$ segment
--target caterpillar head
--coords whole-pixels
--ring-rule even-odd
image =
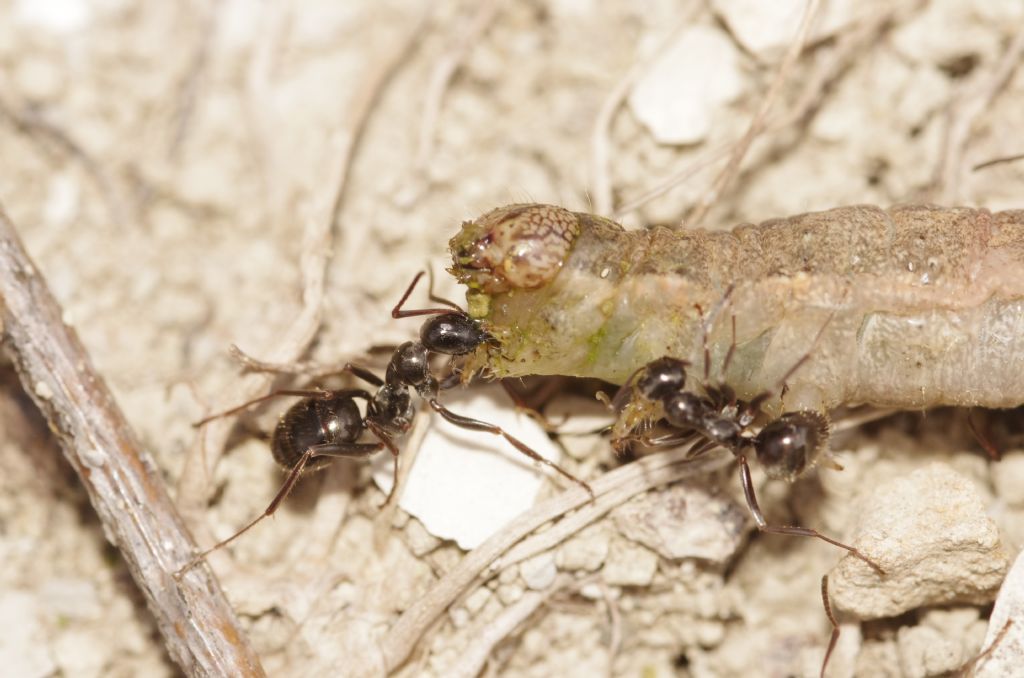
[[[560,270],[580,229],[577,215],[561,207],[539,204],[516,204],[495,209],[472,221],[464,222],[461,231],[449,242],[453,257],[453,265],[450,272],[472,289],[488,294],[498,294],[515,289],[534,289],[550,283]]]

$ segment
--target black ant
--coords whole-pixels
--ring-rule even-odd
[[[773,393],[765,392],[748,401],[740,400],[731,387],[725,384],[715,387],[703,385],[704,396],[685,389],[687,362],[671,357],[663,357],[650,362],[637,372],[627,393],[632,392],[630,406],[648,412],[657,412],[672,430],[663,436],[639,439],[649,447],[670,447],[692,442],[688,457],[696,457],[718,447],[725,447],[735,456],[740,468],[740,478],[747,504],[759,531],[770,533],[814,537],[845,549],[880,573],[881,568],[855,548],[828,537],[813,529],[796,526],[769,525],[760,508],[755,494],[748,458],[754,454],[770,478],[792,481],[817,462],[827,450],[829,423],[825,415],[809,410],[786,412],[754,434],[748,429],[762,413],[761,406]],[[621,450],[637,435],[621,435],[612,442]],[[789,371],[783,381],[794,372],[795,368]]]
[[[818,412],[807,410],[785,412],[753,434],[749,429],[763,413],[761,406],[773,396],[774,391],[765,391],[748,400],[739,399],[734,390],[723,381],[716,387],[709,384],[710,354],[707,340],[709,329],[706,321],[703,325],[704,363],[703,396],[686,389],[688,362],[668,356],[655,359],[634,373],[613,399],[612,406],[620,412],[612,442],[616,450],[625,450],[633,439],[651,447],[672,447],[690,443],[689,457],[693,458],[719,447],[728,449],[738,461],[741,482],[746,502],[760,532],[813,537],[848,551],[881,575],[885,574],[881,567],[857,549],[807,527],[769,525],[758,505],[748,459],[751,454],[755,455],[769,478],[791,482],[828,453],[829,419]],[[821,669],[822,677],[839,636],[839,628],[828,598],[827,574],[821,584],[822,600],[832,631]],[[660,419],[671,429],[668,433],[653,437],[636,434],[635,430]],[[786,382],[812,356],[809,350],[780,378],[777,390],[784,395]],[[736,348],[736,324],[732,316],[732,340],[723,362],[721,374],[725,374]],[[728,299],[731,287],[723,298],[723,305]],[[842,468],[832,460],[834,468]]]
[[[420,329],[420,341],[403,343],[395,349],[382,379],[368,369],[349,363],[342,370],[378,388],[373,395],[362,389],[322,390],[277,390],[236,407],[204,418],[194,425],[199,427],[215,419],[234,414],[264,401],[282,396],[298,396],[302,399],[289,408],[277,423],[271,442],[271,450],[276,462],[290,471],[280,489],[263,513],[232,535],[200,553],[177,571],[178,577],[214,551],[226,546],[276,511],[303,473],[322,469],[335,457],[366,458],[386,447],[392,454],[395,480],[382,507],[391,502],[398,485],[398,448],[394,441],[408,432],[416,412],[410,389],[414,390],[436,412],[447,421],[462,428],[502,436],[520,452],[537,462],[545,465],[593,494],[589,485],[547,459],[497,425],[457,414],[438,401],[440,391],[458,384],[459,376],[455,370],[441,383],[430,371],[430,354],[441,354],[456,357],[468,354],[493,339],[479,324],[452,302],[430,295],[431,299],[448,307],[407,310],[402,308],[423,275],[422,271],[416,275],[391,313],[394,319],[430,315]],[[357,442],[366,429],[378,442]],[[366,416],[360,414],[356,398],[366,402]]]
[[[696,457],[718,447],[724,447],[734,455],[739,465],[741,482],[747,504],[760,532],[814,537],[846,550],[881,574],[882,569],[858,550],[809,528],[769,525],[758,505],[747,457],[754,454],[770,478],[792,482],[828,452],[829,418],[815,411],[803,410],[784,413],[754,434],[748,429],[763,414],[762,405],[774,396],[774,390],[763,391],[748,401],[741,400],[724,379],[737,347],[735,315],[731,316],[732,338],[721,366],[719,386],[710,385],[711,356],[708,341],[713,317],[728,304],[734,287],[730,286],[707,318],[700,305],[694,305],[701,320],[703,352],[703,380],[700,385],[704,396],[686,389],[688,362],[668,356],[656,359],[634,372],[614,397],[612,407],[621,414],[615,424],[612,443],[618,452],[627,448],[630,441],[638,439],[650,447],[669,447],[692,443],[688,456]],[[831,315],[819,330],[809,349],[778,381],[777,391],[784,396],[787,382],[810,358],[814,348],[831,319]],[[634,430],[658,420],[665,421],[672,431],[659,437],[638,436]],[[833,467],[841,471],[841,466],[830,460]]]

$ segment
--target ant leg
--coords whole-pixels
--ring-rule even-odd
[[[436,398],[432,398],[427,401],[431,408],[449,422],[462,428],[489,433],[495,435],[501,435],[519,451],[530,458],[549,467],[564,477],[584,488],[593,498],[595,494],[589,484],[566,471],[556,464],[545,458],[524,443],[505,431],[499,426],[457,414],[445,408]]]
[[[978,429],[972,416],[973,412],[968,409],[967,418],[968,426],[973,436],[989,457],[991,461],[997,462],[1001,460],[1002,456],[1000,451],[982,431]]]
[[[1012,626],[1014,622],[1013,618],[1008,618],[991,643],[977,655],[958,668],[954,673],[958,678],[962,676],[971,676],[976,675],[976,670],[979,664],[984,663],[992,653],[996,650],[998,645],[1002,642]]]
[[[433,308],[410,310],[403,310],[402,307],[408,299],[420,279],[424,276],[425,271],[420,271],[416,275],[396,305],[392,310],[392,317],[395,319],[417,316],[428,315],[437,315],[447,313],[456,312],[464,314],[463,310],[453,303],[436,297],[433,294],[431,281],[429,296],[433,302],[448,304],[453,308]]]
[[[179,578],[213,552],[226,546],[247,532],[267,517],[272,516],[291,492],[311,459],[324,456],[334,457],[361,458],[369,456],[380,450],[383,445],[379,443],[329,443],[309,447],[292,468],[278,492],[261,515],[257,517],[232,535],[198,554],[174,573],[175,578]]]
[[[304,397],[326,397],[330,395],[370,398],[366,391],[359,389],[352,389],[332,391],[315,389],[278,389],[268,394],[253,399],[233,408],[210,415],[194,423],[193,427],[198,428],[214,420],[235,414],[258,404],[275,398],[291,396]]]
[[[458,386],[462,383],[462,373],[453,371],[439,381],[438,388],[441,391],[449,390]]]
[[[383,386],[384,380],[366,368],[360,366],[352,363],[346,363],[341,372],[348,372],[360,379],[376,387]]]
[[[568,417],[564,418],[561,424],[557,425],[553,423],[539,410],[528,404],[524,398],[512,388],[507,379],[499,379],[499,383],[512,402],[517,412],[519,412],[531,418],[549,434],[559,434],[558,427],[566,421]],[[550,388],[541,396],[540,400],[545,401],[550,399]],[[531,396],[537,395],[535,391]]]
[[[741,482],[747,503],[759,531],[768,533],[812,537],[820,539],[830,544],[846,550],[871,567],[880,575],[885,575],[884,570],[877,564],[854,547],[848,545],[833,539],[813,529],[797,526],[777,526],[769,525],[763,515],[756,499],[749,465],[744,455],[739,455],[738,460],[740,467]]]
[[[372,421],[367,421],[366,425],[373,435],[377,437],[381,445],[386,446],[392,456],[393,462],[393,481],[392,486],[385,500],[378,508],[381,509],[388,505],[396,493],[399,482],[399,451],[392,439],[379,425]]]
[[[840,635],[840,628],[831,606],[828,593],[828,574],[822,576],[821,585],[821,591],[822,599],[826,615],[832,627],[829,643],[824,657],[820,673],[820,678],[824,678],[828,662]]]
[[[673,432],[651,437],[645,436],[641,436],[637,438],[644,446],[654,449],[677,447],[693,441],[699,434],[691,430],[689,431]]]

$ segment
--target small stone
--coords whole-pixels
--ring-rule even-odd
[[[974,675],[978,678],[995,678],[999,676],[1014,675],[1024,664],[1024,551],[1016,559],[1000,590],[990,617],[989,624],[982,651],[991,647],[992,652],[976,664]]]
[[[904,627],[899,630],[897,638],[897,646],[902,674],[908,678],[923,678],[950,672],[959,667],[962,662],[961,646],[958,640],[949,638],[934,628],[923,626]]]
[[[712,121],[723,105],[735,99],[742,90],[742,80],[737,49],[721,30],[704,26],[695,26],[680,33],[673,43],[656,59],[649,69],[635,84],[628,100],[629,106],[638,120],[645,125],[656,140],[664,144],[692,144],[703,140],[710,130]]]
[[[992,482],[997,496],[1011,506],[1017,508],[1024,507],[1024,451],[1014,451],[1004,455],[992,475]]]
[[[651,549],[667,559],[700,558],[716,563],[723,563],[730,559],[739,547],[746,529],[749,514],[729,496],[695,483],[679,483],[664,491],[645,493],[612,512],[616,526],[622,535]]]
[[[95,633],[75,628],[60,631],[52,645],[54,657],[64,675],[80,676],[84,678],[103,676],[109,650],[104,645],[104,638]]]
[[[406,543],[411,552],[417,557],[421,557],[433,551],[442,543],[440,539],[430,534],[419,520],[411,518],[408,522],[405,528]]]
[[[658,558],[656,554],[644,547],[624,539],[616,539],[611,542],[607,559],[601,574],[607,584],[621,586],[646,586],[651,583],[657,568]]]
[[[515,584],[503,584],[498,586],[496,593],[498,599],[502,604],[507,606],[516,602],[521,598],[525,591],[521,585]]]
[[[560,569],[569,571],[580,570],[590,572],[595,571],[601,566],[608,554],[610,536],[607,531],[599,526],[591,526],[567,541],[557,552],[556,561]]]
[[[547,588],[553,583],[558,571],[551,553],[545,552],[524,561],[520,565],[521,575],[528,588],[535,590],[542,590]]]
[[[712,5],[715,13],[723,19],[735,37],[746,49],[762,58],[778,58],[796,37],[808,0],[774,0],[768,3],[761,0],[713,0]],[[854,18],[854,11],[860,3],[849,0],[834,0],[833,2],[823,3],[811,27],[808,41],[818,41],[833,33]]]
[[[14,69],[14,78],[22,96],[27,100],[37,105],[54,102],[65,91],[66,83],[65,72],[53,60],[36,55],[29,55],[18,60]]]
[[[878,487],[866,501],[854,545],[886,571],[881,576],[851,554],[844,557],[830,575],[830,587],[835,606],[863,620],[895,616],[922,606],[965,602],[982,604],[992,600],[1009,564],[996,525],[986,513],[983,502],[971,480],[956,472],[946,464],[937,463]]]
[[[516,582],[519,578],[519,569],[517,565],[511,565],[504,568],[497,577],[499,584],[510,584]]]
[[[470,620],[470,613],[463,607],[458,607],[450,610],[449,617],[454,627],[458,629],[467,625]]]
[[[482,586],[477,588],[466,597],[464,605],[467,611],[471,614],[475,615],[484,607],[491,597],[492,593],[488,588]]]

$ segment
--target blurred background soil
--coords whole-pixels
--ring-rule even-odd
[[[191,422],[244,398],[231,343],[258,358],[342,361],[415,336],[417,321],[391,321],[389,310],[416,271],[431,264],[446,296],[461,297],[445,274],[446,244],[461,222],[506,202],[536,201],[614,213],[627,225],[678,224],[702,200],[763,101],[803,12],[803,2],[574,0],[482,2],[134,2],[130,0],[0,1],[0,201],[172,489],[201,545],[225,536],[264,508],[281,479],[257,431],[270,429],[283,404],[246,419],[222,447],[204,449]],[[1001,209],[1024,207],[1024,161],[972,170],[977,163],[1021,152],[1024,70],[1005,69],[1004,57],[1024,19],[1024,6],[1015,0],[874,3],[836,0],[821,8],[807,48],[789,73],[738,175],[713,202],[701,225],[712,229],[853,203],[935,202]],[[492,649],[487,675],[816,675],[829,633],[817,586],[840,554],[812,540],[756,536],[724,563],[667,559],[623,536],[607,518],[579,537],[598,554],[569,572],[571,581]],[[11,676],[176,675],[134,584],[9,366],[2,367],[0,391],[0,667]],[[413,518],[395,514],[384,537],[365,465],[339,464],[302,486],[276,518],[211,560],[271,676],[345,674],[348,649],[380,631],[462,556],[461,549],[428,536]],[[843,535],[874,468],[899,477],[938,459],[970,478],[998,525],[1011,558],[1022,544],[1019,497],[1006,496],[957,412],[888,419],[835,441],[846,470],[761,489],[769,514]],[[833,675],[935,675],[937,663],[917,650],[912,630],[924,626],[955,642],[964,661],[979,648],[988,610],[983,601],[844,627]],[[469,593],[427,636],[403,675],[444,674],[475,640],[466,630],[495,617],[531,586],[520,566]],[[308,349],[289,356],[287,336],[297,328],[318,330]],[[674,174],[695,168],[662,195],[631,209],[633,202]],[[309,275],[319,253],[328,255],[322,289]],[[588,453],[613,462],[597,439]],[[363,106],[370,106],[364,128],[352,126]],[[319,318],[301,315],[312,298]]]

